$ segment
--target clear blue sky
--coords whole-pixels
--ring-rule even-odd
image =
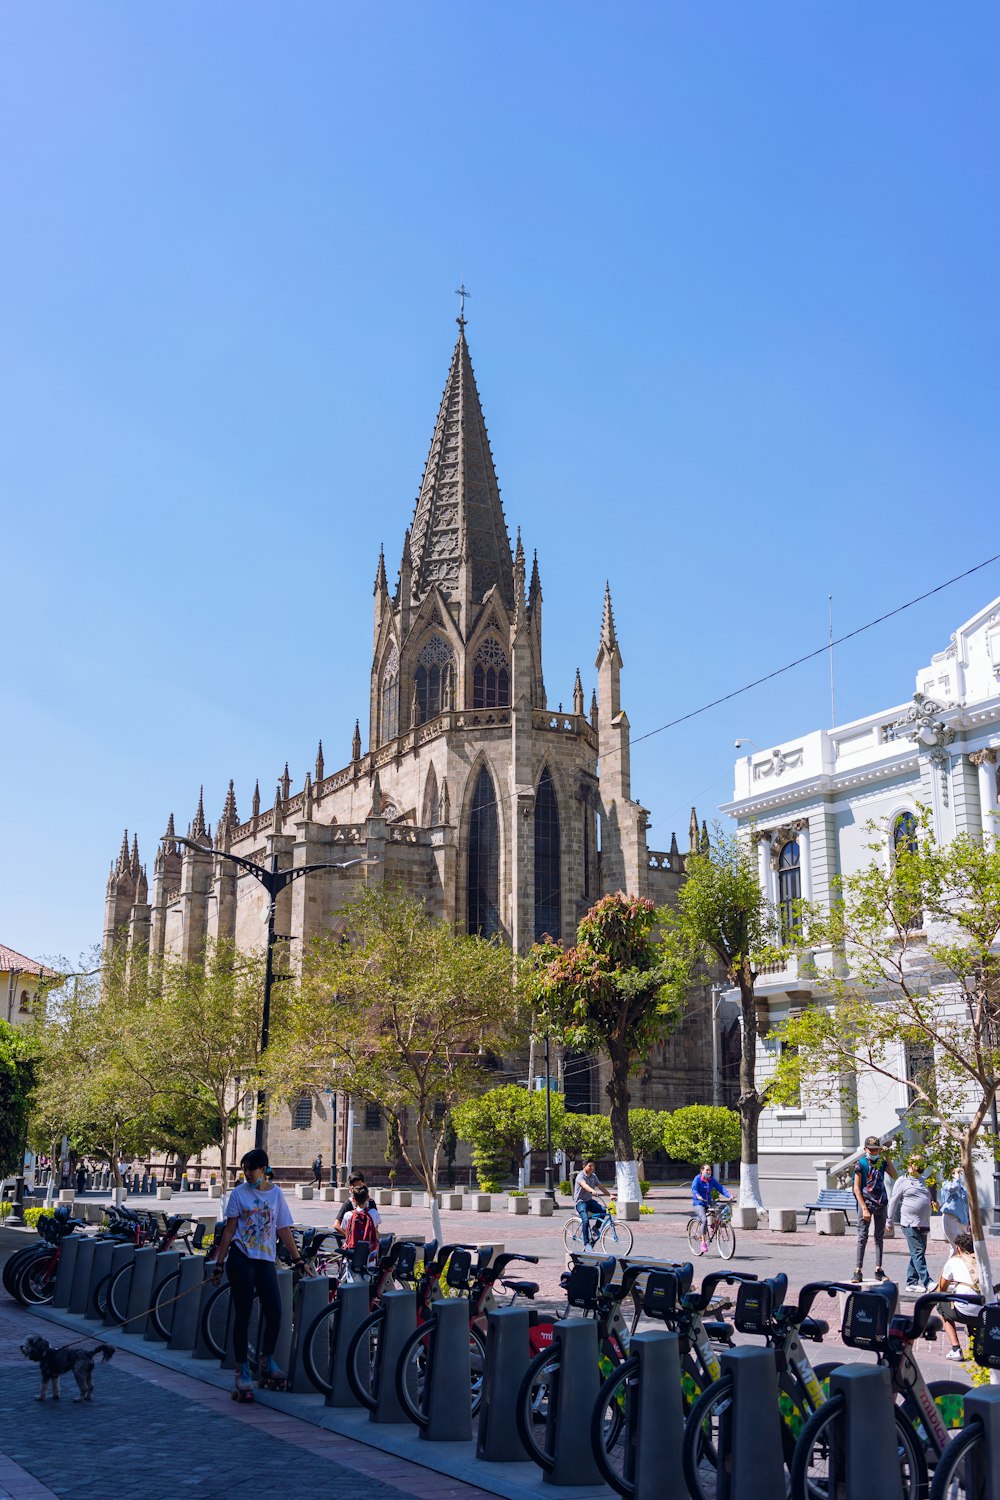
[[[605,575],[611,579],[625,664],[624,702],[637,735],[824,641],[828,592],[846,629],[993,553],[997,546],[999,20],[994,5],[736,5],[185,3],[54,3],[5,7],[0,22],[0,475],[4,633],[0,941],[31,954],[76,953],[99,935],[105,876],[127,823],[149,865],[169,811],[188,822],[202,781],[213,823],[232,775],[244,815],[257,775],[267,803],[286,757],[298,785],[322,735],[329,769],[347,761],[355,716],[366,729],[372,585],[380,540],[394,579],[455,334],[453,287],[470,286],[469,335],[512,534],[518,523],[542,564],[549,701],[570,700],[577,663],[590,692]],[[736,735],[772,742],[828,722],[829,696],[823,661],[635,749],[633,791],[653,811],[652,848],[729,796]],[[839,653],[840,717],[852,718],[910,695],[915,668],[1000,585],[997,565]]]

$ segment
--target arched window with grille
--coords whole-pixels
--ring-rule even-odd
[[[546,935],[557,941],[561,939],[560,905],[561,901],[560,854],[560,840],[558,807],[551,774],[546,766],[541,775],[535,797],[534,824],[535,940],[539,941]]]
[[[918,854],[917,818],[913,812],[906,810],[894,818],[892,829],[892,858],[894,870],[898,870],[901,862]],[[917,874],[916,870],[912,869],[898,877],[894,883],[896,894],[905,906],[899,913],[903,926],[908,930],[917,930],[923,927],[923,911],[919,896],[919,881],[909,879],[910,874]]]
[[[313,1105],[312,1098],[307,1095],[302,1095],[296,1100],[293,1111],[292,1128],[296,1130],[306,1130],[310,1128],[312,1123]]]
[[[476,781],[469,813],[467,893],[467,929],[469,933],[488,938],[499,932],[499,830],[495,790],[488,771],[484,765]]]
[[[787,940],[801,925],[801,917],[795,907],[801,899],[801,850],[797,840],[791,839],[781,847],[778,859],[778,902],[782,936]]]
[[[914,856],[917,852],[917,824],[915,815],[909,811],[905,811],[894,819],[892,840],[893,846],[894,862],[898,860],[901,850]]]
[[[418,654],[415,676],[416,723],[423,723],[436,716],[451,705],[453,694],[454,660],[451,648],[443,638],[435,635],[427,641]]]
[[[473,672],[473,709],[481,709],[510,706],[510,681],[507,657],[499,641],[495,637],[489,636],[480,644],[475,656]]]
[[[379,738],[381,744],[396,738],[399,732],[399,658],[397,646],[393,643],[384,663],[381,681],[379,713],[380,734]]]

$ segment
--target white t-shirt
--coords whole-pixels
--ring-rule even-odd
[[[976,1274],[967,1257],[959,1253],[953,1253],[945,1263],[941,1272],[941,1278],[951,1284],[956,1294],[964,1293],[975,1294],[979,1291]],[[953,1304],[956,1312],[975,1317],[980,1309],[980,1304],[962,1301],[957,1294]]]
[[[276,1257],[277,1230],[293,1225],[293,1217],[280,1187],[273,1183],[266,1191],[251,1188],[244,1182],[234,1187],[229,1196],[226,1207],[226,1219],[238,1218],[238,1224],[233,1241],[248,1258],[274,1261]]]

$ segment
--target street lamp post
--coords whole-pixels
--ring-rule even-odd
[[[179,844],[192,850],[228,860],[260,883],[268,895],[267,935],[266,942],[264,988],[260,1041],[260,1052],[262,1057],[268,1047],[273,979],[273,955],[276,937],[275,926],[277,898],[292,881],[307,874],[327,870],[343,870],[358,866],[379,863],[379,857],[359,857],[348,861],[315,863],[279,870],[278,854],[271,854],[268,868],[225,850],[208,848],[192,839],[175,835],[164,835],[161,841]],[[257,1115],[255,1129],[255,1147],[262,1150],[264,1142],[264,1117],[266,1106],[266,1092],[261,1081],[257,1093]]]
[[[544,1054],[546,1075],[545,1080],[546,1155],[545,1178],[545,1195],[555,1203],[555,1195],[552,1138],[551,1107],[550,1037],[550,1032],[546,1030],[544,1042],[545,1049]]]

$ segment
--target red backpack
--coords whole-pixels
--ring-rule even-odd
[[[355,1207],[350,1217],[344,1241],[344,1250],[352,1250],[361,1242],[368,1242],[374,1246],[378,1240],[377,1228],[371,1214],[365,1208]]]

